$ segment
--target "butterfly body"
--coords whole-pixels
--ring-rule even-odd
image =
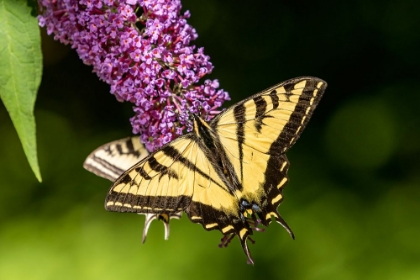
[[[290,165],[285,153],[297,140],[310,118],[326,87],[326,83],[318,78],[302,77],[289,80],[258,93],[232,106],[208,122],[194,115],[192,132],[179,137],[146,157],[124,172],[114,183],[108,193],[104,206],[109,211],[172,215],[184,211],[192,222],[201,224],[207,230],[219,229],[224,235],[221,246],[226,246],[234,236],[238,236],[249,263],[253,263],[246,241],[254,230],[260,231],[259,225],[267,226],[274,220],[285,228],[293,238],[291,230],[276,210],[283,199],[283,188],[288,181],[287,172]]]

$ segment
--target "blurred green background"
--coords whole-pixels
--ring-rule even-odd
[[[411,0],[401,2],[387,1],[209,1],[184,0],[182,5],[192,13],[189,23],[195,27],[200,37],[194,43],[206,50],[216,68],[210,78],[217,78],[235,102],[261,90],[289,78],[306,75],[317,76],[327,81],[329,86],[309,125],[296,145],[288,154],[291,163],[290,178],[280,212],[295,232],[296,240],[291,240],[280,225],[272,224],[265,233],[255,233],[256,244],[250,246],[256,265],[248,267],[237,237],[227,249],[219,249],[217,245],[222,235],[217,231],[207,232],[200,225],[192,224],[185,215],[181,220],[171,222],[171,235],[168,241],[163,241],[163,224],[153,223],[146,244],[140,244],[144,218],[133,214],[109,213],[104,210],[103,201],[111,183],[83,170],[82,164],[86,156],[99,145],[132,134],[128,118],[133,115],[130,104],[119,104],[109,92],[109,87],[98,80],[89,67],[82,64],[74,51],[48,39],[44,41],[45,69],[36,107],[38,150],[43,182],[37,182],[29,167],[4,106],[0,104],[0,169],[1,185],[0,206],[0,279],[324,279],[420,279],[420,108],[419,72],[420,60],[420,2]]]

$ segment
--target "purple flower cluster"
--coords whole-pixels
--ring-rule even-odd
[[[135,116],[130,119],[135,134],[139,133],[147,148],[151,151],[169,142],[186,131],[191,131],[191,114],[197,114],[208,120],[218,113],[223,102],[230,99],[228,94],[219,88],[218,80],[206,80],[201,86],[198,81],[213,70],[213,66],[201,47],[197,49],[189,43],[197,37],[195,29],[188,25],[186,20],[190,15],[188,11],[181,15],[181,0],[38,0],[41,10],[39,20],[40,26],[46,26],[49,34],[54,33],[56,39],[74,47],[85,64],[92,65],[99,78],[111,85],[111,91],[119,101],[128,101],[134,104]]]

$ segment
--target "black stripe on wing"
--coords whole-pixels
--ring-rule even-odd
[[[274,152],[280,150],[284,153],[292,146],[295,144],[309,121],[327,86],[326,82],[317,78],[306,78],[306,84],[301,94],[294,110],[288,122],[284,127],[276,142],[274,142],[270,150]],[[287,92],[285,96],[290,96],[295,84],[294,83],[283,85]]]

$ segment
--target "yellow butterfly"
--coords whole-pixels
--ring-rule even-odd
[[[272,218],[286,229],[293,238],[293,232],[278,213],[277,208],[283,199],[282,189],[288,181],[287,172],[290,165],[285,153],[297,140],[303,131],[326,88],[327,84],[323,80],[312,77],[300,77],[283,82],[254,95],[232,106],[208,122],[194,115],[193,131],[176,139],[147,156],[126,170],[114,183],[108,192],[105,203],[105,208],[110,211],[142,213],[156,217],[163,215],[169,223],[169,217],[179,217],[183,210],[192,222],[201,224],[207,230],[219,229],[224,235],[221,246],[226,246],[234,236],[238,236],[249,263],[254,264],[246,241],[260,225],[267,226],[271,223]]]

